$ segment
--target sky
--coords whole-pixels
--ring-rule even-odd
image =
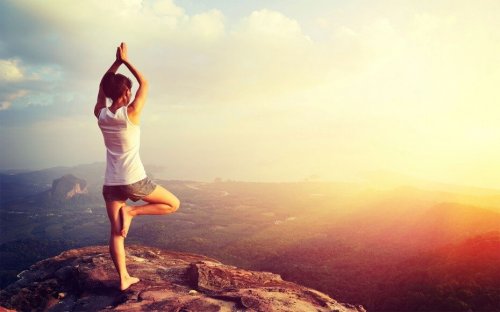
[[[116,47],[123,41],[128,44],[130,60],[150,81],[150,93],[141,118],[142,135],[141,156],[144,163],[163,167],[162,178],[212,180],[216,178],[251,181],[354,181],[393,174],[449,183],[500,189],[500,94],[500,2],[495,0],[474,1],[460,0],[395,0],[239,1],[149,0],[73,1],[9,0],[0,3],[0,169],[37,169],[105,161],[105,147],[93,113],[100,79],[114,60]],[[131,77],[125,68],[119,71]]]

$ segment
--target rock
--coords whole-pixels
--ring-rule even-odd
[[[87,186],[87,182],[72,175],[68,174],[58,179],[55,179],[52,184],[51,195],[54,200],[64,200],[69,199],[73,197],[78,194],[88,194]]]
[[[118,277],[108,251],[108,246],[95,246],[69,250],[55,257],[38,262],[20,275],[20,279],[0,292],[0,312],[10,308],[19,311],[104,311],[108,310],[121,311],[300,311],[316,311],[360,312],[365,311],[364,307],[340,303],[322,293],[281,279],[279,275],[273,273],[250,271],[223,264],[216,260],[200,255],[172,252],[151,247],[133,245],[127,248],[127,262],[129,272],[142,280],[123,292],[119,291]]]

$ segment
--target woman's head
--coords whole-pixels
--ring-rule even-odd
[[[104,76],[102,80],[102,84],[105,95],[109,98],[114,101],[118,100],[121,96],[126,96],[126,102],[130,101],[130,92],[132,85],[131,80],[125,76],[121,74],[116,74],[111,72],[107,72]]]

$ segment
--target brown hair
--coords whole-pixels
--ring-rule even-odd
[[[131,89],[132,85],[131,80],[127,77],[121,74],[116,74],[112,72],[107,72],[104,76],[101,82],[104,92],[106,96],[114,101],[118,99],[127,89]]]

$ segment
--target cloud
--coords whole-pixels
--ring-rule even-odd
[[[298,22],[279,12],[266,9],[257,10],[233,25],[228,25],[221,10],[213,9],[191,15],[172,1],[89,1],[76,5],[63,0],[50,2],[21,0],[4,3],[5,11],[18,18],[2,23],[6,36],[1,39],[7,48],[3,53],[8,58],[17,57],[33,71],[33,77],[37,77],[55,92],[78,92],[89,89],[92,82],[98,81],[102,73],[114,58],[114,50],[121,40],[129,43],[131,60],[147,75],[152,84],[152,98],[157,97],[158,101],[179,104],[221,105],[238,101],[254,101],[282,94],[292,89],[296,90],[306,88],[323,80],[326,65],[322,53],[303,32]],[[30,27],[23,26],[25,19]],[[30,33],[26,28],[36,30]],[[154,92],[161,88],[161,93]]]
[[[298,22],[286,16],[279,12],[273,11],[266,9],[262,9],[251,13],[248,17],[244,18],[238,31],[247,35],[264,36],[268,36],[275,40],[278,38],[287,38],[291,39],[305,37]]]
[[[24,64],[20,59],[0,59],[0,121],[2,125],[14,124],[18,122],[21,124],[32,122],[32,118],[24,118],[34,113],[32,106],[52,106],[57,107],[52,100],[64,92],[54,92],[54,87],[61,81],[61,71],[55,67],[48,65],[44,66],[28,65]],[[36,120],[36,113],[34,116]],[[37,115],[41,117],[44,115]]]
[[[28,92],[27,90],[19,90],[17,91],[0,97],[0,111],[3,110],[5,110],[11,107],[12,106],[12,102],[17,99],[25,96],[29,93]]]
[[[0,82],[6,82],[19,81],[24,79],[25,78],[24,74],[22,70],[19,66],[19,61],[17,60],[4,60],[0,59]]]
[[[425,71],[452,70],[450,66],[460,63],[460,51],[443,50],[443,44],[458,39],[457,47],[463,44],[458,35],[467,30],[457,22],[457,16],[423,11],[410,15],[409,22],[403,25],[391,17],[395,13],[388,9],[386,17],[380,16],[367,18],[361,22],[356,19],[346,20],[351,23],[337,24],[338,16],[317,17],[324,31],[331,30],[331,37],[322,41],[311,40],[298,21],[276,10],[264,9],[256,10],[230,25],[221,10],[213,9],[191,15],[173,1],[89,1],[76,5],[63,0],[50,2],[20,0],[3,3],[1,25],[3,53],[6,59],[19,58],[30,70],[33,76],[46,83],[46,89],[55,88],[55,92],[78,92],[91,89],[107,66],[112,62],[116,45],[122,40],[129,42],[131,58],[152,82],[151,96],[159,101],[182,105],[197,103],[201,105],[233,105],[238,102],[256,102],[323,85],[348,86],[343,92],[351,98],[352,85],[367,90],[366,94],[378,95],[384,91],[390,94],[395,92],[391,84],[407,81],[406,86],[399,86],[397,92],[430,90],[436,86],[437,76],[429,76],[427,82],[422,84],[422,78],[428,75]],[[454,54],[447,60],[443,52]],[[369,81],[377,81],[372,85],[365,85]],[[377,80],[371,80],[377,75],[381,77]]]
[[[223,106],[227,104],[234,106],[236,102],[247,101],[258,103],[263,99],[268,99],[290,91],[303,89],[320,82],[328,71],[328,64],[325,64],[324,51],[308,38],[302,31],[298,22],[278,12],[267,10],[259,10],[253,12],[247,17],[232,25],[223,24],[224,19],[221,12],[209,11],[204,17],[210,26],[203,26],[204,31],[194,32],[198,27],[190,27],[191,33],[183,33],[181,29],[178,35],[191,40],[180,42],[163,42],[150,51],[146,51],[148,58],[161,60],[155,66],[154,70],[149,70],[152,76],[151,82],[159,81],[162,85],[162,91],[169,94],[170,100],[179,103],[196,103],[210,106],[214,105]],[[199,15],[189,19],[192,26],[197,25]],[[212,36],[207,41],[206,30],[216,29]]]
[[[218,10],[213,9],[209,11],[199,14],[194,15],[190,18],[189,27],[192,33],[197,36],[203,40],[216,40],[222,37],[225,33],[224,15]]]

